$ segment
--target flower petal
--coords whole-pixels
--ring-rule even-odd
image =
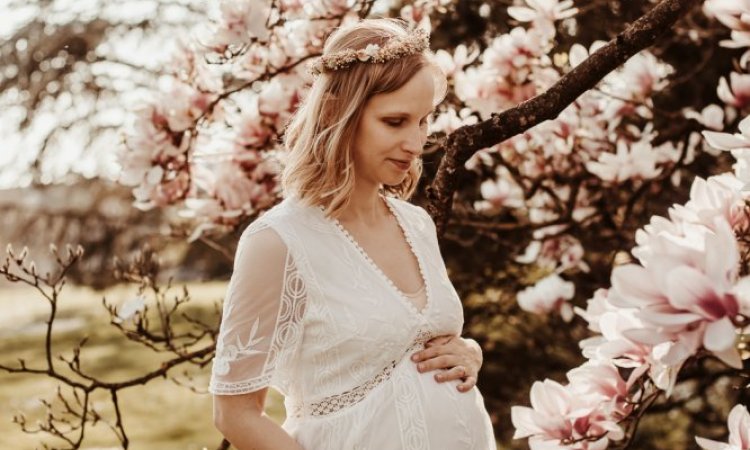
[[[736,331],[734,325],[728,317],[725,317],[720,320],[715,321],[707,325],[704,340],[704,345],[709,351],[720,352],[725,351],[733,347],[736,337]]]
[[[744,148],[750,146],[750,142],[739,136],[730,134],[711,131],[703,131],[702,133],[707,142],[714,148],[726,150],[738,148]]]
[[[534,411],[530,408],[521,406],[513,406],[511,409],[511,417],[512,423],[516,430],[513,436],[513,439],[525,438],[534,434],[540,433],[543,431],[534,423],[533,416]]]
[[[727,447],[727,445],[723,443],[695,436],[695,439],[697,443],[702,449],[707,450],[725,450]]]

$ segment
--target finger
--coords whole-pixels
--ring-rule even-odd
[[[439,344],[435,344],[435,345],[420,351],[412,355],[412,360],[416,362],[422,361],[434,358],[443,355],[451,353],[449,348],[444,345]]]
[[[445,355],[461,356],[466,354],[465,350],[457,344],[453,338],[444,344],[440,344],[436,343],[431,346],[420,351],[412,355],[412,360],[416,362],[430,359],[438,356]]]
[[[438,336],[431,339],[425,343],[425,347],[427,348],[431,347],[435,345],[443,345],[449,342],[453,339],[454,336],[450,335],[441,335],[443,336]]]
[[[457,386],[457,390],[461,392],[467,392],[473,388],[476,384],[477,380],[477,378],[473,376],[468,376],[465,380]]]
[[[435,380],[439,382],[443,382],[455,380],[464,380],[467,376],[467,372],[464,367],[459,365],[451,368],[447,370],[441,372],[435,375]]]
[[[419,363],[418,362],[417,367],[418,371],[422,373],[434,370],[451,368],[460,364],[460,360],[454,356],[450,355],[441,355]]]

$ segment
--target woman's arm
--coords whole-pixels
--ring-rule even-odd
[[[437,382],[443,382],[455,380],[462,380],[457,389],[462,392],[468,392],[477,382],[478,374],[483,361],[482,350],[478,343],[472,339],[465,339],[458,336],[439,336],[428,341],[425,345],[425,349],[412,355],[412,359],[417,365],[417,370],[423,372],[442,370],[434,376]]]
[[[237,450],[303,450],[300,446],[277,424],[267,417],[263,412],[267,388],[255,392],[238,395],[213,395],[213,407],[214,425]]]

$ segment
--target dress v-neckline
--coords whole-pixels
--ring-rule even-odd
[[[338,220],[334,217],[328,218],[335,226],[343,236],[362,256],[366,262],[391,288],[399,299],[417,316],[422,316],[426,313],[432,302],[431,290],[424,271],[424,265],[420,254],[415,247],[411,234],[409,230],[402,221],[400,216],[386,196],[382,196],[385,203],[391,213],[395,218],[402,235],[406,241],[407,245],[417,262],[419,272],[425,291],[425,303],[420,310],[409,297],[400,289],[396,285],[375,262],[358,242]]]

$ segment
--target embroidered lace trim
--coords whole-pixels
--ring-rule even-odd
[[[354,388],[344,392],[327,397],[320,401],[304,405],[295,406],[289,414],[293,417],[298,418],[305,415],[316,416],[322,416],[330,414],[351,406],[358,403],[364,399],[369,392],[382,383],[390,378],[393,371],[399,362],[418,348],[424,345],[425,342],[431,338],[431,334],[422,330],[420,330],[413,342],[404,353],[401,358],[393,360],[374,377],[370,380]]]

